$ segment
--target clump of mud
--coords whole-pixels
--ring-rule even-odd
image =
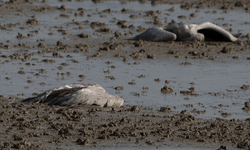
[[[161,93],[166,94],[172,93],[173,91],[173,89],[165,85],[162,89],[161,87]]]

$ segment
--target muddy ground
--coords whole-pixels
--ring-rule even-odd
[[[76,107],[72,108],[56,106],[51,107],[44,104],[35,104],[26,106],[22,104],[14,104],[10,105],[8,101],[14,101],[10,99],[1,98],[2,107],[0,112],[1,116],[1,149],[15,148],[20,149],[61,149],[107,147],[133,147],[148,146],[158,148],[172,146],[178,146],[182,147],[187,146],[215,149],[230,149],[233,147],[238,148],[249,149],[249,119],[245,120],[231,119],[232,120],[222,119],[215,119],[205,120],[195,117],[185,110],[175,114],[171,114],[171,108],[161,107],[158,111],[151,108],[132,106],[127,106],[119,108],[101,108],[93,106],[91,107]]]
[[[0,149],[61,149],[114,148],[118,147],[138,149],[148,147],[152,149],[159,148],[166,148],[177,149],[181,147],[217,149],[250,149],[250,122],[249,114],[250,106],[249,81],[250,49],[249,22],[250,2],[246,1],[173,1],[104,1],[100,0],[84,1],[42,1],[14,0],[6,1],[0,0],[0,81],[1,85],[0,116]],[[125,106],[118,108],[79,107],[71,108],[55,106],[51,107],[43,104],[24,105],[20,103],[21,99],[35,95],[49,88],[79,82],[87,82],[100,84],[110,93],[124,96]],[[153,26],[163,26],[167,23],[176,21],[195,23],[211,21],[227,29],[241,40],[234,42],[158,42],[134,41],[129,39]],[[197,76],[192,74],[188,76],[186,70],[196,73],[201,73]],[[204,68],[212,68],[208,71],[196,72]],[[169,72],[174,72],[180,70],[175,74],[166,75]],[[216,80],[215,84],[210,82]],[[202,114],[207,114],[206,118]]]

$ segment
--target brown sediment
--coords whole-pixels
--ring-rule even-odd
[[[234,119],[229,120],[225,119],[214,119],[204,120],[196,117],[186,110],[179,113],[173,113],[172,109],[168,107],[162,107],[158,110],[146,107],[130,106],[126,106],[119,108],[101,108],[93,106],[85,107],[70,107],[50,106],[43,104],[24,105],[18,102],[18,98],[15,98],[16,103],[9,104],[14,98],[9,99],[1,97],[1,104],[2,108],[0,112],[0,117],[1,125],[0,130],[2,134],[1,139],[0,147],[4,149],[9,148],[40,149],[56,148],[58,144],[68,148],[77,147],[81,145],[89,147],[104,146],[122,146],[120,142],[125,141],[138,146],[148,145],[152,146],[163,147],[168,145],[169,141],[176,143],[188,144],[192,146],[196,146],[200,143],[207,146],[222,145],[226,145],[239,148],[250,149],[248,132],[249,124],[247,121]],[[194,110],[195,113],[202,113],[197,110]],[[223,112],[222,115],[229,115]]]

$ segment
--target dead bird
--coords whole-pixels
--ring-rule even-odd
[[[124,102],[123,98],[120,97],[116,95],[111,95],[106,92],[104,88],[97,84],[72,84],[70,85],[66,85],[56,88],[50,89],[42,93],[35,97],[31,97],[23,100],[21,101],[25,104],[36,103],[36,102],[41,103],[47,103],[50,105],[72,106],[79,105],[96,105],[102,107],[118,107],[122,106]]]
[[[158,42],[171,41],[217,41],[232,42],[237,41],[237,38],[235,37],[229,32],[219,26],[216,25],[210,22],[206,22],[201,24],[188,24],[181,22],[179,23],[173,23],[169,24],[164,28],[159,28],[153,27],[148,29],[144,32],[140,34],[133,38],[133,40],[141,40]]]

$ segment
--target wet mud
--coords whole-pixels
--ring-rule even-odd
[[[187,146],[216,149],[225,149],[238,148],[249,149],[249,119],[244,120],[234,119],[221,119],[219,118],[207,120],[201,119],[196,117],[186,110],[174,114],[170,108],[162,107],[159,109],[153,109],[149,107],[129,106],[118,108],[101,108],[96,106],[76,107],[49,106],[44,104],[39,104],[25,105],[18,103],[9,104],[9,101],[17,101],[17,99],[9,99],[2,97],[1,102],[2,106],[0,114],[1,128],[1,141],[0,145],[2,149],[8,149],[12,148],[19,149],[53,149],[58,148],[63,149],[78,148],[117,147],[142,147],[144,146],[149,147],[162,148],[172,146]]]
[[[247,0],[237,1],[178,1],[157,1],[114,1],[110,0],[74,1],[54,1],[0,0],[0,84],[0,104],[1,108],[0,113],[0,149],[80,149],[113,148],[117,147],[141,149],[146,147],[150,149],[170,147],[174,149],[184,148],[197,149],[250,149],[249,123],[250,97],[249,87],[250,61],[250,38],[249,34],[250,4]],[[89,83],[100,84],[109,94],[116,94],[123,97],[125,102],[122,108],[99,108],[94,106],[70,107],[48,106],[44,104],[25,105],[20,103],[22,99],[34,96],[48,89],[72,83]],[[179,22],[181,21],[192,23],[213,22],[229,31],[240,40],[236,42],[158,42],[134,41],[130,39],[151,27],[159,27],[171,22]]]

